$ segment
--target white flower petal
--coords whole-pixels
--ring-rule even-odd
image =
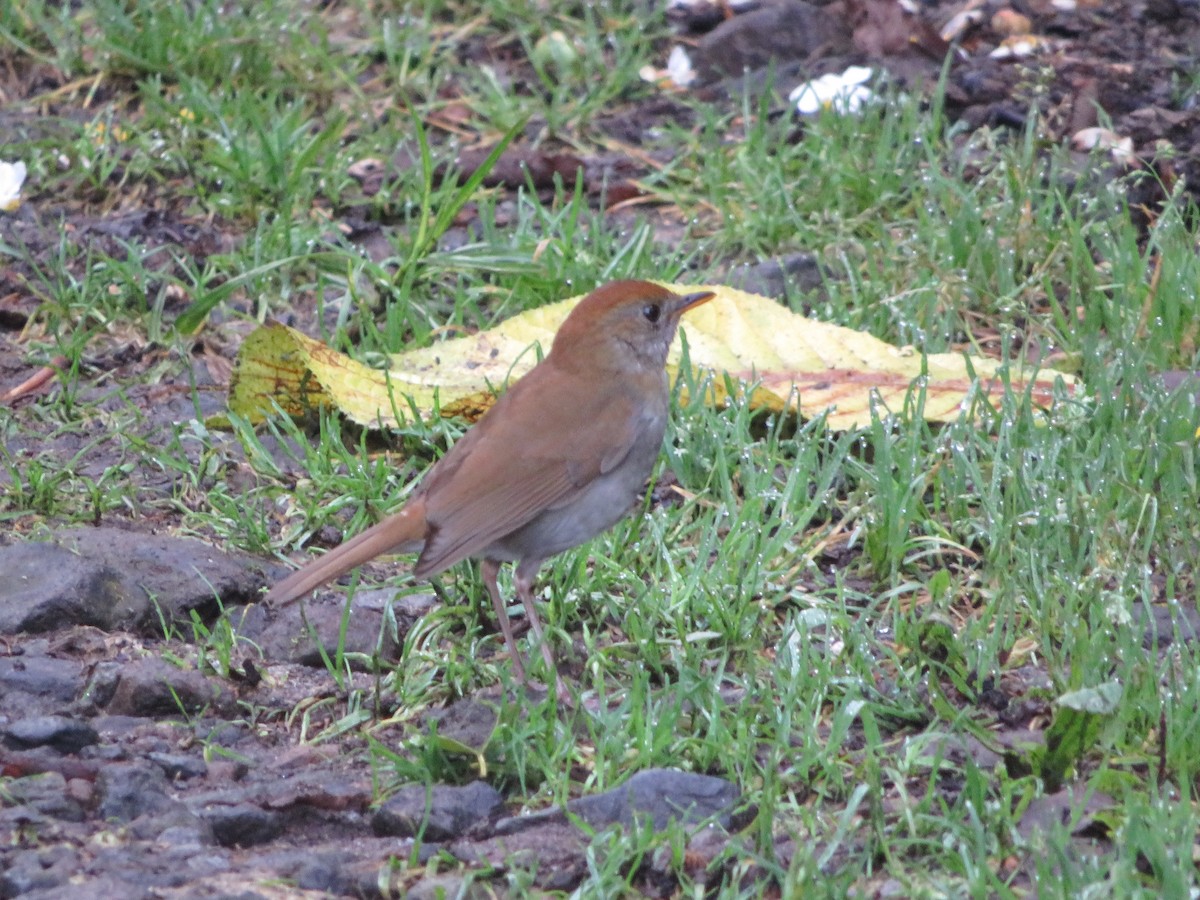
[[[789,94],[789,100],[795,104],[798,112],[803,115],[812,115],[828,107],[838,114],[854,114],[865,104],[875,99],[875,93],[862,85],[874,75],[872,68],[852,66],[840,74],[827,74],[800,85]]]
[[[1078,151],[1085,152],[1098,149],[1109,152],[1113,160],[1125,166],[1133,166],[1137,163],[1132,138],[1122,136],[1108,129],[1097,127],[1089,127],[1076,132],[1071,139],[1072,147]]]
[[[689,56],[684,47],[676,44],[672,49],[669,55],[666,69],[668,77],[678,86],[685,87],[692,83],[697,77]]]
[[[860,86],[838,94],[831,102],[832,109],[840,114],[855,114],[866,104],[872,101],[876,96],[868,89]]]
[[[27,175],[26,164],[21,161],[11,163],[0,161],[0,211],[11,211],[16,209],[20,202],[20,191]]]
[[[795,104],[798,112],[804,115],[810,115],[819,112],[822,106],[822,102],[815,88],[811,82],[800,85],[789,94],[789,100]]]
[[[866,83],[874,74],[873,69],[861,66],[850,66],[840,75],[842,82],[858,85]]]

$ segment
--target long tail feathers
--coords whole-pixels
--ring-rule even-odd
[[[278,606],[293,602],[316,588],[337,578],[348,571],[385,553],[419,551],[424,544],[426,532],[425,503],[422,498],[416,498],[408,503],[404,508],[329,552],[307,564],[271,588],[263,600],[267,605]]]

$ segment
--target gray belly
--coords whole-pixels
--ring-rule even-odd
[[[494,542],[479,556],[498,561],[543,560],[586,541],[613,526],[631,510],[637,497],[652,469],[662,445],[662,429],[650,428],[643,438],[632,449],[624,461],[614,469],[592,481],[569,504],[546,511],[518,530]]]

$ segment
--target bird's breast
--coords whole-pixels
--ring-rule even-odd
[[[584,542],[610,528],[631,511],[652,470],[661,448],[666,420],[666,409],[657,415],[647,409],[638,429],[637,437],[622,461],[586,484],[566,503],[544,511],[523,527],[497,540],[481,556],[497,560],[546,559]]]

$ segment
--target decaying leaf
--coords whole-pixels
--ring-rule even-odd
[[[950,353],[924,355],[911,348],[896,347],[864,333],[803,317],[772,300],[721,286],[711,286],[717,297],[686,315],[683,325],[693,369],[712,373],[710,393],[714,404],[728,400],[726,376],[753,387],[749,401],[760,408],[815,416],[829,410],[828,426],[841,430],[869,423],[872,400],[898,413],[916,378],[923,379],[925,417],[931,421],[954,420],[972,398],[1000,391],[1005,373],[999,361]],[[579,299],[575,298],[520,314],[483,333],[448,340],[392,357],[390,370],[371,369],[284,325],[269,323],[250,335],[241,348],[230,387],[230,410],[255,422],[273,413],[276,404],[289,414],[300,415],[322,405],[334,405],[353,421],[369,427],[387,427],[436,413],[476,419],[492,404],[495,391],[527,372],[549,348],[556,330]],[[1028,390],[1035,404],[1050,405],[1057,378],[1072,385],[1071,376],[1044,370],[1029,384],[1012,371],[1007,379],[1015,393]],[[673,374],[679,365],[680,348],[677,341],[667,367]]]

